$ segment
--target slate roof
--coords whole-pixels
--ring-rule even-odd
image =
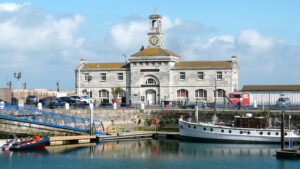
[[[84,65],[82,69],[106,69],[121,68],[128,68],[129,66],[128,62],[127,64],[125,63],[88,63]]]
[[[242,91],[300,91],[300,85],[245,85],[244,87],[243,85]]]
[[[211,68],[231,68],[231,61],[188,61],[184,62],[180,62],[175,66],[178,68],[194,67]]]
[[[181,57],[165,49],[159,48],[149,48],[145,49],[130,56],[174,56]]]

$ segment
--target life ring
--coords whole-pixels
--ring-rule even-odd
[[[152,120],[152,124],[154,125],[158,124],[158,118],[156,117],[155,116]]]

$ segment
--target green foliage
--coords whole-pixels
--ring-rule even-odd
[[[268,117],[269,113],[269,109],[264,109],[264,117]]]
[[[113,96],[114,99],[117,99],[118,95],[119,94],[123,92],[123,89],[120,87],[114,87],[116,88],[111,88],[111,92]]]
[[[150,119],[147,120],[147,125],[150,126],[151,126],[152,122],[152,120]]]
[[[162,120],[159,121],[159,125],[162,126],[162,127],[166,125],[166,121],[162,119]]]

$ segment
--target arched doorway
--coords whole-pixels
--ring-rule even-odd
[[[147,90],[146,91],[146,103],[153,104],[157,103],[156,102],[156,91],[151,89]]]

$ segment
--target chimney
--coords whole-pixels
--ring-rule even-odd
[[[81,59],[80,64],[86,64],[86,59]]]
[[[237,57],[236,56],[232,56],[232,61],[233,63],[237,63]]]

